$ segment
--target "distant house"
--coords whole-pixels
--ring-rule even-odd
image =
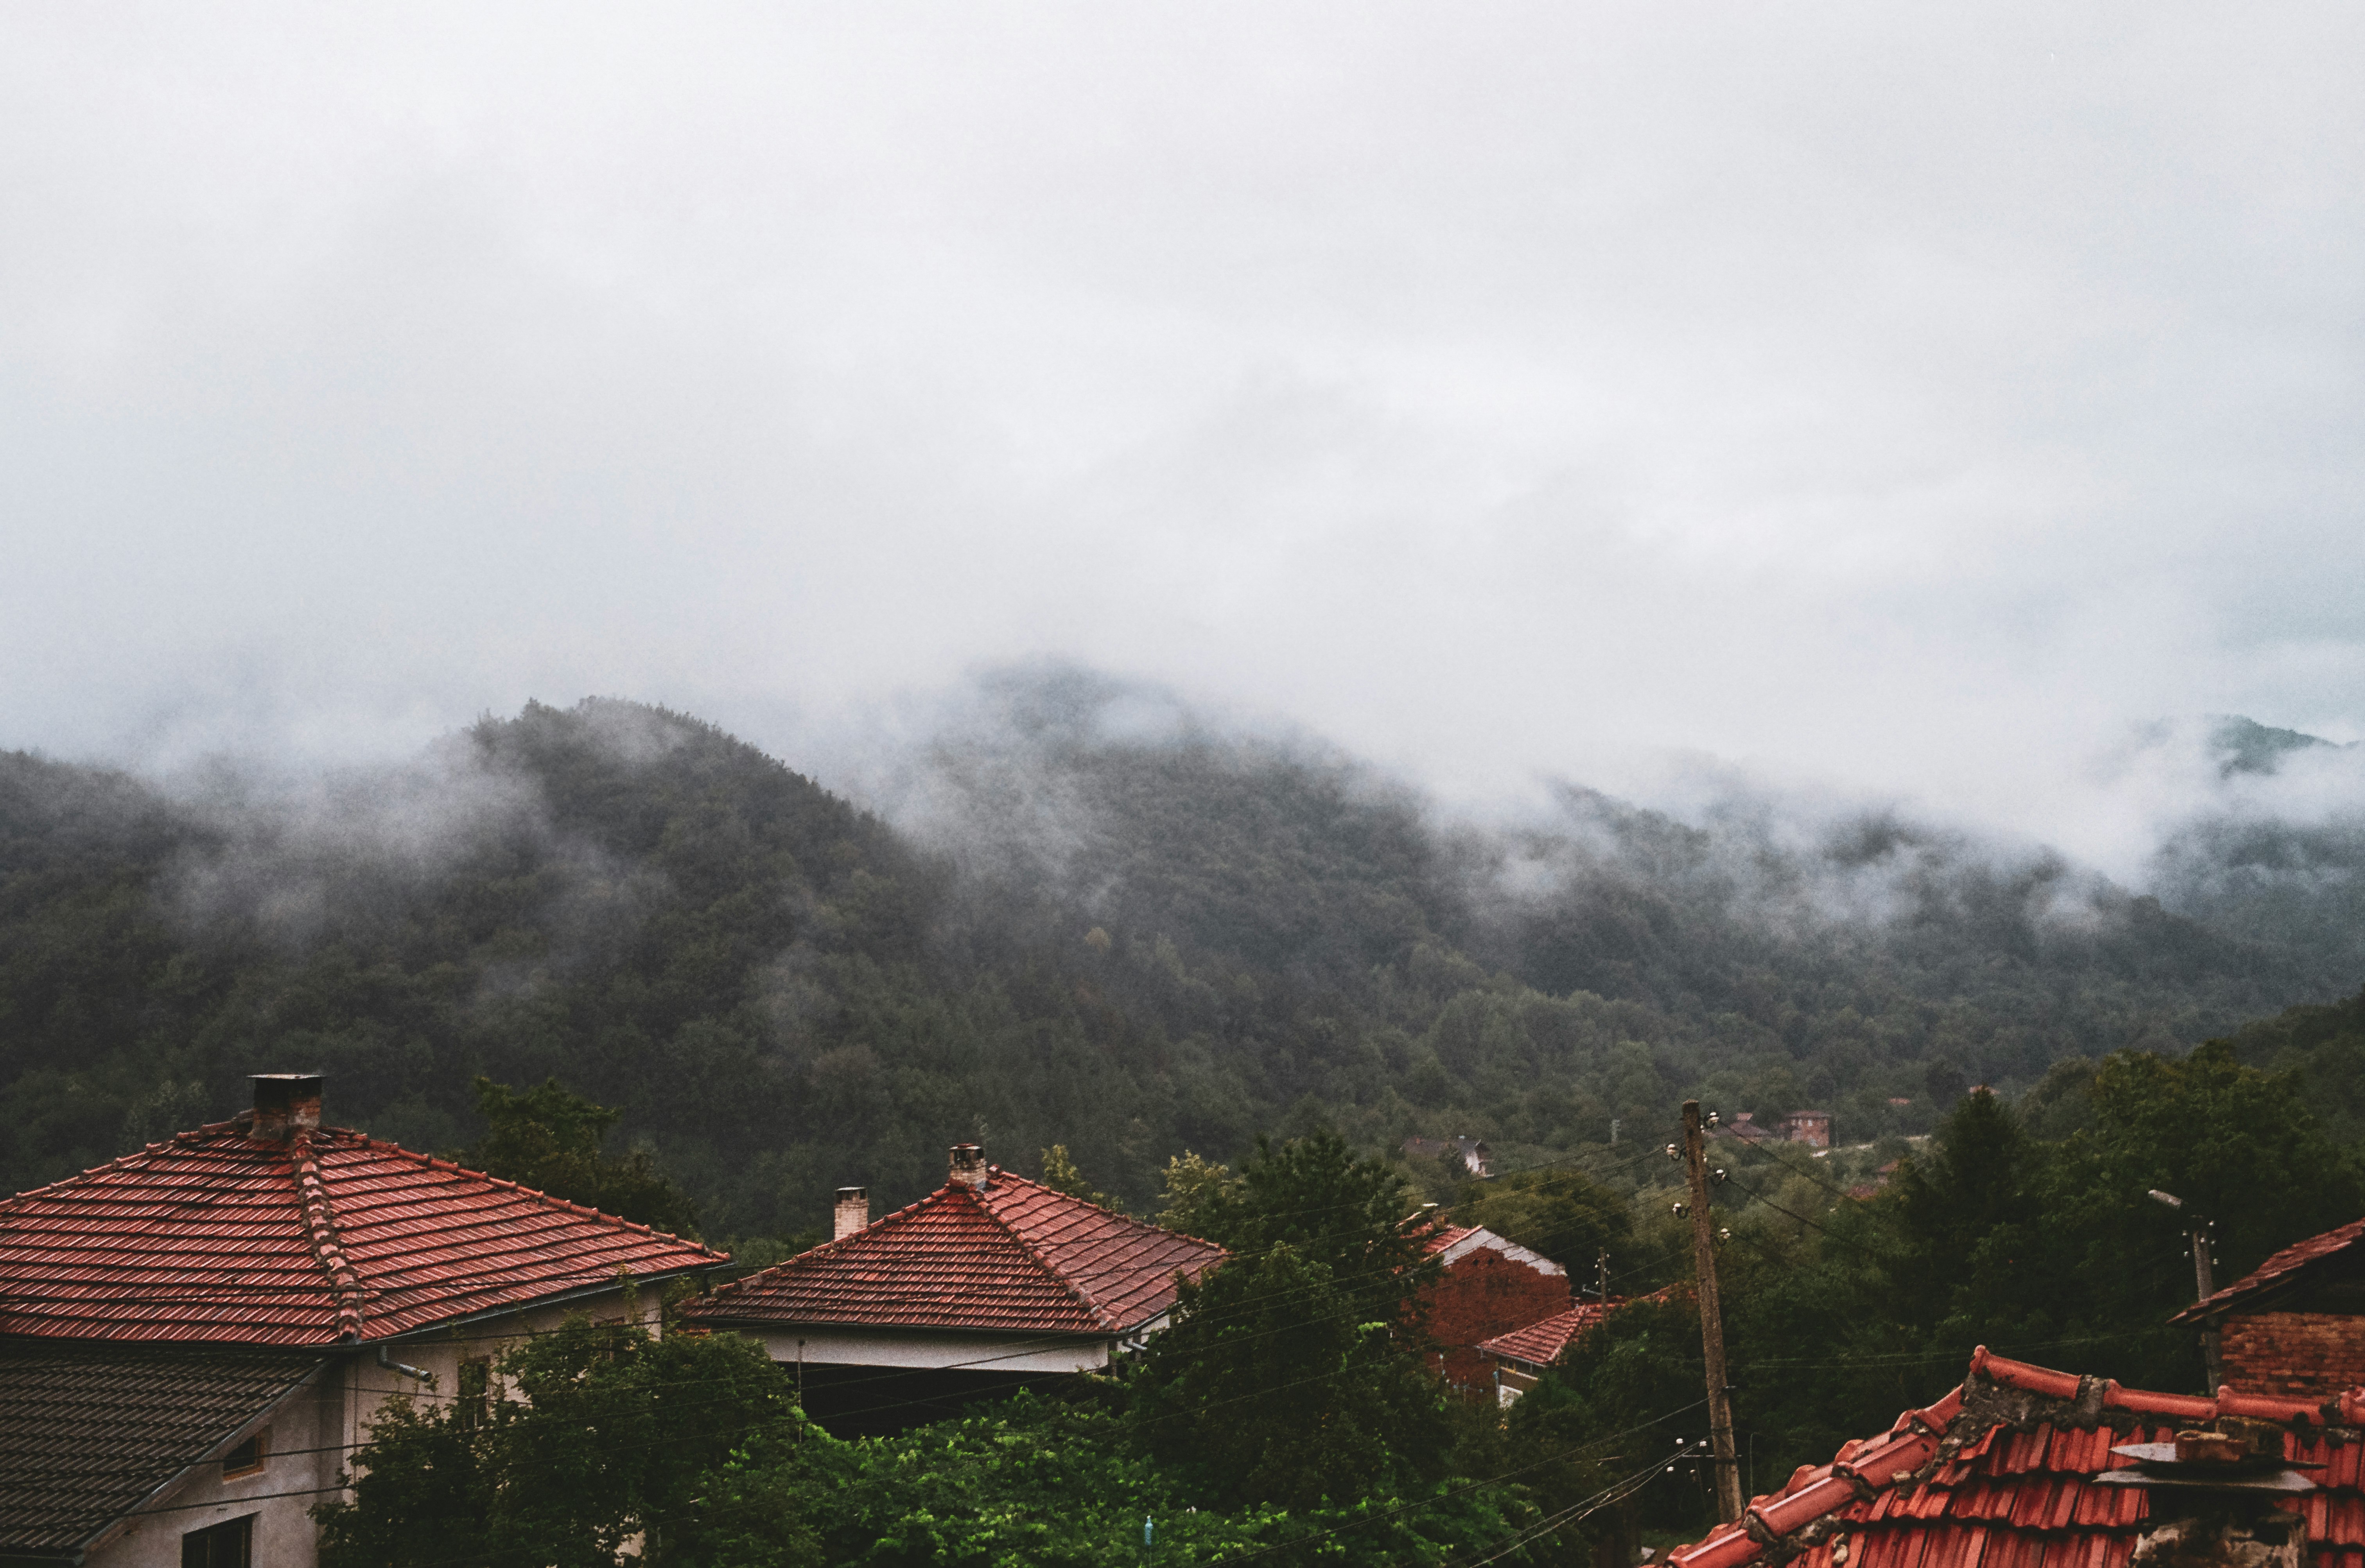
[[[1821,1149],[1831,1147],[1831,1112],[1817,1110],[1794,1111],[1772,1126],[1758,1124],[1753,1112],[1735,1112],[1721,1117],[1713,1134],[1752,1144],[1783,1141],[1801,1142]]]
[[[1606,1304],[1598,1300],[1579,1303],[1552,1316],[1483,1341],[1475,1347],[1499,1405],[1507,1407],[1532,1387],[1575,1340],[1601,1322],[1624,1301],[1613,1295]]]
[[[2365,1560],[2365,1486],[2360,1486],[2357,1429],[2365,1420],[2365,1389],[2322,1400],[2225,1393],[2214,1399],[2123,1387],[2118,1382],[2012,1361],[1979,1349],[1960,1385],[1929,1406],[1903,1411],[1886,1432],[1843,1444],[1829,1463],[1800,1467],[1732,1521],[1668,1557],[1670,1568],[2339,1568]]]
[[[840,1436],[887,1433],[943,1417],[979,1397],[1104,1368],[1124,1349],[1162,1327],[1176,1298],[1178,1277],[1196,1278],[1224,1257],[1222,1248],[1112,1212],[986,1163],[980,1145],[953,1146],[947,1182],[917,1203],[871,1222],[863,1189],[841,1189],[835,1240],[719,1289],[683,1310],[685,1325],[741,1331],[765,1344],[776,1361],[796,1369],[807,1412]]]
[[[1491,1151],[1483,1140],[1463,1136],[1447,1140],[1415,1136],[1406,1139],[1401,1148],[1407,1156],[1458,1163],[1473,1177],[1482,1179],[1492,1177]]]
[[[339,1477],[384,1401],[399,1393],[457,1396],[505,1345],[580,1311],[617,1320],[642,1308],[622,1276],[650,1286],[728,1262],[710,1249],[322,1123],[318,1075],[257,1075],[251,1112],[158,1143],[78,1176],[0,1201],[0,1562],[303,1568],[316,1561],[311,1506],[339,1494]]]
[[[1440,1273],[1422,1286],[1419,1297],[1429,1333],[1441,1348],[1429,1355],[1431,1367],[1449,1385],[1466,1392],[1493,1385],[1489,1368],[1479,1349],[1485,1341],[1567,1310],[1572,1291],[1564,1267],[1484,1227],[1445,1227],[1439,1229],[1426,1243],[1426,1254],[1440,1264]]]
[[[2246,1276],[2176,1316],[2175,1323],[2214,1322],[2221,1334],[2224,1391],[2239,1394],[2326,1398],[2365,1383],[2365,1219],[2282,1249]]]

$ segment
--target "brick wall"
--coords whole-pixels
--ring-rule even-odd
[[[1447,1267],[1441,1278],[1423,1288],[1429,1333],[1447,1349],[1441,1358],[1432,1353],[1430,1364],[1455,1386],[1492,1385],[1491,1370],[1474,1347],[1478,1343],[1569,1309],[1573,1300],[1565,1275],[1548,1274],[1489,1249],[1480,1247]]]
[[[2304,1313],[2269,1313],[2228,1317],[2222,1327],[2224,1388],[2239,1393],[2323,1398],[2365,1383],[2365,1316]]]

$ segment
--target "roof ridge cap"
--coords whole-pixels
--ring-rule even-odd
[[[1034,1243],[983,1200],[973,1188],[969,1193],[979,1211],[1008,1235],[1028,1258],[1063,1289],[1094,1324],[1106,1332],[1120,1332],[1120,1326],[1074,1282],[1048,1260]],[[1059,1190],[1030,1182],[1026,1184],[1057,1193]],[[1063,1198],[1072,1195],[1059,1193]]]
[[[290,1140],[295,1182],[312,1253],[338,1297],[338,1327],[346,1338],[359,1338],[362,1330],[364,1291],[336,1227],[333,1206],[313,1148],[313,1131],[302,1130]]]

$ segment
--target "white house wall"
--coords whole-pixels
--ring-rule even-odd
[[[553,1331],[577,1312],[597,1321],[618,1322],[633,1316],[653,1332],[661,1332],[656,1290],[643,1284],[629,1306],[621,1287],[453,1327],[442,1334],[387,1345],[387,1358],[435,1374],[429,1385],[377,1362],[375,1345],[334,1361],[269,1416],[271,1453],[259,1474],[223,1481],[218,1459],[197,1466],[177,1489],[151,1502],[88,1555],[84,1568],[179,1568],[183,1535],[251,1513],[255,1516],[252,1559],[257,1568],[316,1568],[318,1533],[308,1509],[340,1493],[339,1478],[387,1401],[398,1394],[440,1401],[455,1396],[464,1361],[499,1356],[532,1335]],[[219,1445],[225,1450],[243,1440],[243,1431]]]
[[[921,1333],[893,1334],[818,1327],[804,1329],[751,1327],[741,1331],[763,1344],[774,1361],[788,1365],[848,1365],[1024,1373],[1070,1373],[1104,1369],[1109,1363],[1109,1342],[1100,1339],[1048,1339],[1044,1337],[997,1337]]]

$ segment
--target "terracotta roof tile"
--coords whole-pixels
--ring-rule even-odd
[[[1214,1244],[1162,1229],[997,1170],[981,1190],[957,1181],[864,1228],[720,1289],[684,1312],[692,1321],[750,1323],[765,1322],[1095,1335],[1131,1333],[1172,1305],[1177,1271],[1194,1277],[1224,1256]]]
[[[280,1142],[251,1139],[238,1122],[184,1134],[68,1180],[0,1202],[0,1333],[98,1339],[226,1341],[294,1346],[381,1338],[457,1317],[605,1285],[623,1269],[647,1278],[726,1262],[712,1249],[343,1129],[322,1128]]]
[[[1540,1368],[1552,1365],[1571,1342],[1604,1319],[1620,1303],[1614,1298],[1607,1306],[1598,1302],[1582,1303],[1561,1313],[1479,1343],[1475,1349],[1484,1354]]]
[[[1843,1534],[1852,1540],[1850,1568],[2125,1568],[2147,1516],[2147,1494],[2140,1487],[2096,1485],[2091,1477],[2124,1463],[2111,1449],[2132,1442],[2169,1440],[2178,1426],[2226,1414],[2284,1421],[2284,1452],[2295,1461],[2325,1467],[2312,1473],[2320,1489],[2283,1504],[2304,1519],[2316,1568],[2365,1568],[2365,1447],[2346,1432],[2326,1436],[2327,1417],[2347,1427],[2365,1406],[2365,1389],[2319,1406],[2230,1394],[2217,1401],[2121,1387],[1998,1357],[1980,1350],[1963,1386],[1929,1409],[1902,1413],[1888,1435],[1844,1447],[1833,1466],[1799,1471],[1778,1494],[1752,1500],[1750,1531],[1724,1529],[1670,1556],[1671,1568],[1742,1568],[1768,1551],[1764,1540],[1798,1551],[1792,1568],[1832,1568],[1830,1542]],[[1844,1479],[1853,1473],[1874,1492],[1866,1501]],[[2006,1394],[2018,1403],[2009,1423],[1999,1403]]]

